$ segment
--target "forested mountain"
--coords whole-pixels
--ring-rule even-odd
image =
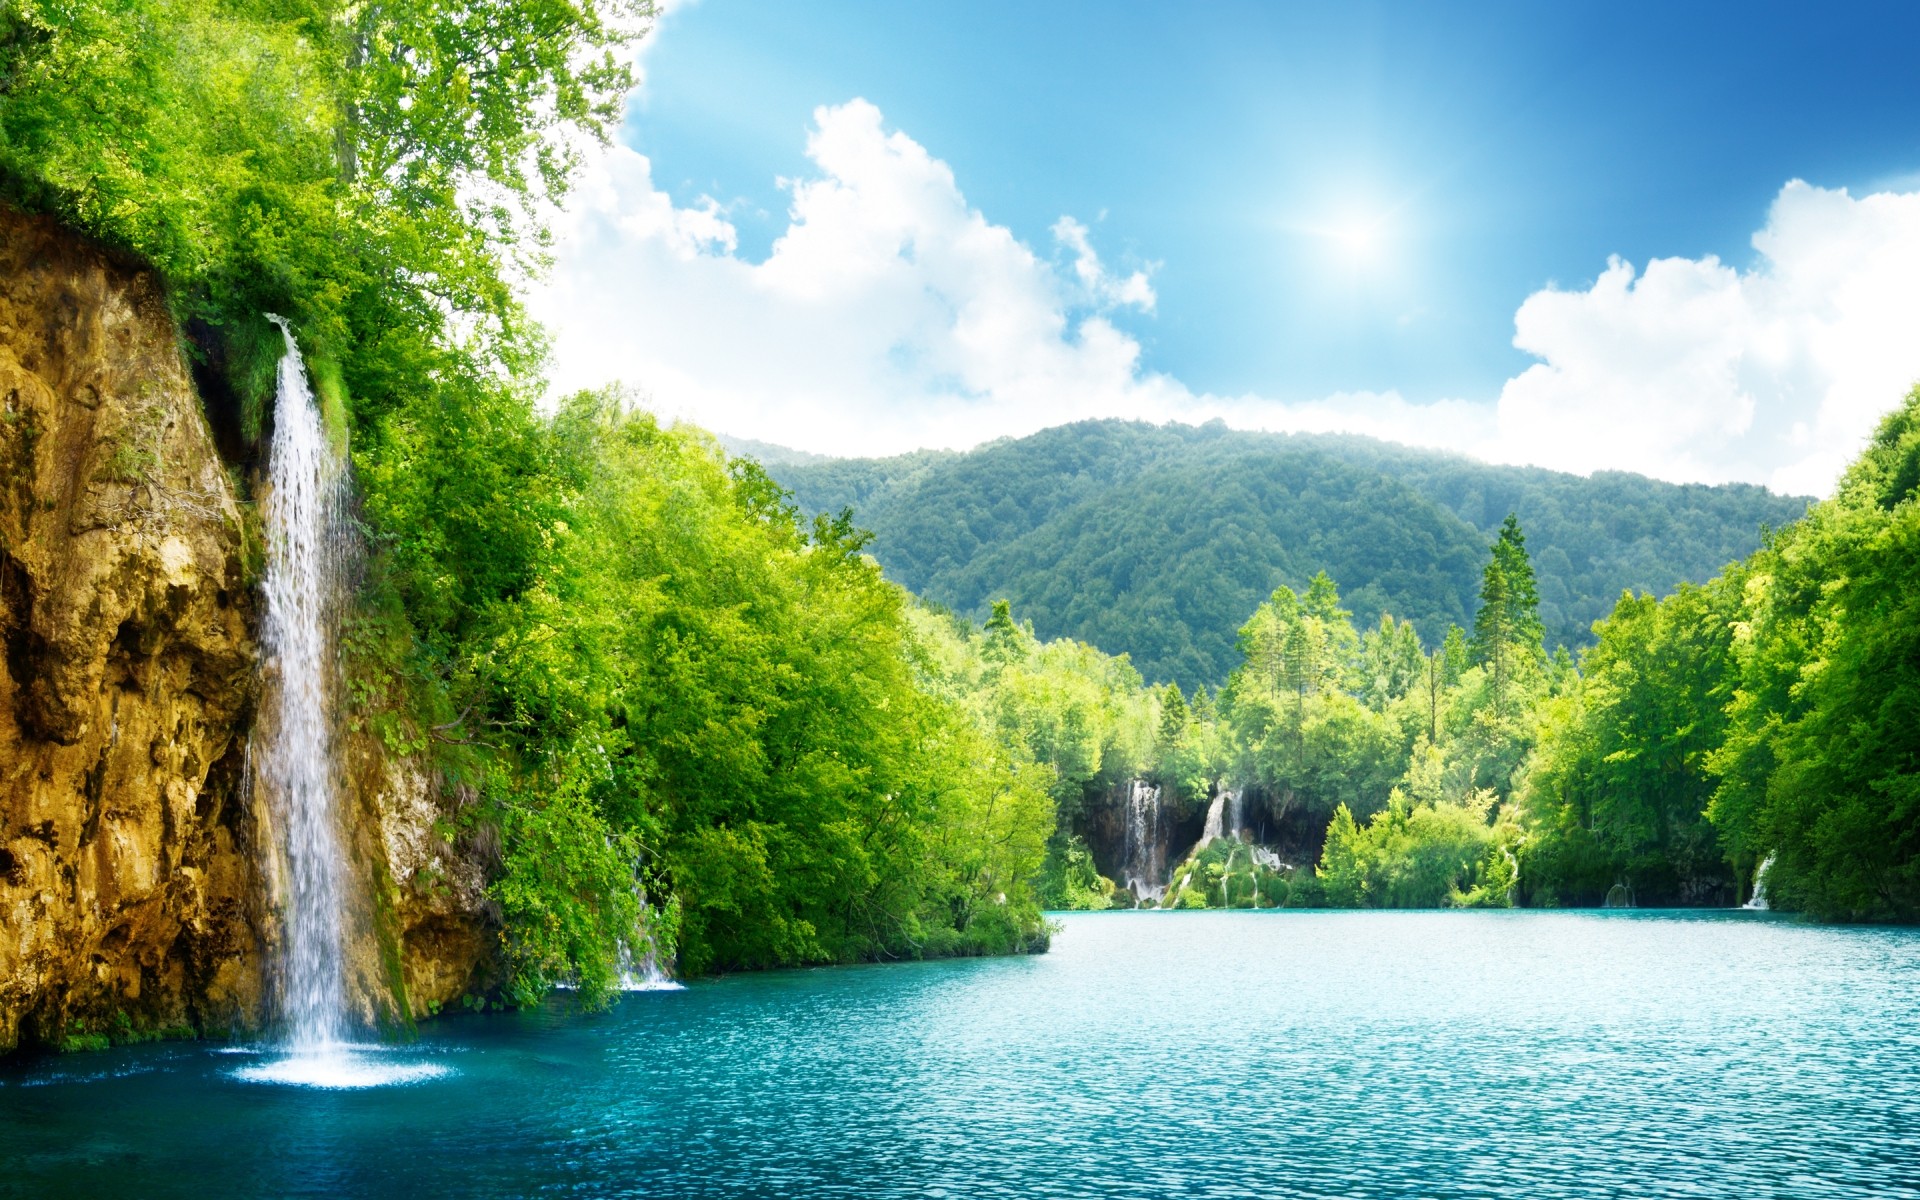
[[[1762,526],[1779,527],[1801,516],[1808,502],[1748,485],[1676,485],[1613,471],[1588,477],[1506,466],[1354,436],[1290,435],[1106,420],[1072,424],[965,452],[923,451],[893,458],[824,460],[742,440],[729,445],[759,459],[809,513],[854,508],[856,522],[875,534],[872,550],[891,576],[928,599],[981,618],[994,598],[1006,597],[1043,637],[1071,636],[1131,657],[1149,679],[1219,683],[1235,663],[1235,632],[1247,614],[1281,583],[1300,588],[1321,569],[1338,579],[1357,620],[1371,623],[1384,611],[1412,620],[1424,640],[1435,645],[1450,624],[1470,624],[1484,548],[1508,512],[1518,514],[1539,570],[1540,615],[1549,645],[1582,646],[1625,588],[1665,594],[1684,581],[1700,582],[1759,545]]]

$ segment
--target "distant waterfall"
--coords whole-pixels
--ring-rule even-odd
[[[311,1052],[339,1043],[347,1031],[343,937],[343,885],[332,724],[338,607],[341,594],[344,472],[324,429],[294,337],[283,318],[269,316],[284,334],[285,350],[279,364],[265,516],[267,541],[264,620],[265,680],[260,737],[251,748],[252,765],[281,833],[285,867],[284,942],[278,968],[278,1014],[285,1040],[295,1052]]]
[[[1136,778],[1128,783],[1126,826],[1122,866],[1123,882],[1133,893],[1137,900],[1160,900],[1167,888],[1161,881],[1166,871],[1164,838],[1161,831],[1162,817],[1162,789]]]
[[[1759,911],[1768,911],[1770,906],[1766,896],[1766,878],[1775,860],[1774,854],[1770,853],[1758,865],[1754,877],[1752,894],[1749,900],[1743,905],[1744,909]]]
[[[1200,829],[1200,844],[1193,848],[1196,853],[1206,850],[1217,839],[1238,833],[1245,826],[1240,817],[1240,789],[1236,787],[1222,787],[1213,794],[1213,803],[1206,806],[1206,825]]]

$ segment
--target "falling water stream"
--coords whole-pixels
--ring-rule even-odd
[[[341,864],[332,733],[333,618],[338,592],[342,471],[315,404],[294,336],[284,320],[273,318],[282,330],[286,348],[280,363],[269,471],[271,490],[266,503],[267,550],[264,639],[269,674],[263,714],[264,740],[255,746],[256,769],[282,830],[287,879],[283,917],[285,944],[278,991],[280,1024],[288,1046],[296,1053],[311,1053],[341,1042],[346,1027]]]
[[[1134,779],[1128,783],[1127,819],[1123,852],[1123,882],[1139,901],[1158,901],[1165,895],[1166,847],[1161,831],[1162,817],[1162,789],[1144,780]]]
[[[1775,856],[1769,852],[1756,868],[1751,896],[1742,907],[1748,910],[1767,911],[1770,907],[1766,893],[1766,880]]]
[[[639,927],[635,937],[619,941],[617,965],[620,991],[628,992],[665,991],[683,990],[685,986],[673,979],[661,960],[660,946],[653,930],[654,910],[649,906],[645,892],[636,875],[633,891],[640,917]]]
[[[345,946],[346,909],[333,721],[338,622],[345,540],[345,472],[324,428],[293,333],[284,319],[268,316],[282,331],[286,347],[279,364],[265,516],[267,549],[263,586],[265,679],[259,730],[250,749],[250,764],[279,834],[281,944],[275,965],[277,1055],[237,1071],[246,1080],[325,1086],[365,1086],[418,1075],[423,1065],[378,1061],[377,1048],[350,1045]]]

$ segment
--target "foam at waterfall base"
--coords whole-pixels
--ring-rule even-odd
[[[668,992],[685,990],[685,985],[669,978],[636,978],[634,979],[623,979],[619,985],[619,990],[623,992]]]
[[[346,1090],[415,1084],[454,1073],[446,1064],[409,1057],[407,1049],[376,1045],[336,1044],[303,1051],[288,1051],[233,1071],[233,1077],[246,1082],[321,1089]]]

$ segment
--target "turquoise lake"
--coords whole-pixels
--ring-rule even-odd
[[[626,994],[610,1013],[580,1014],[560,1001],[538,1012],[450,1018],[424,1025],[418,1043],[382,1055],[443,1073],[410,1084],[345,1091],[245,1081],[258,1053],[192,1042],[0,1064],[0,1194],[136,1196],[314,1195],[1293,1197],[1920,1197],[1920,930],[1829,928],[1748,912],[1473,913],[1131,913],[1064,916],[1051,953],[1030,958],[796,970],[700,981],[683,991]]]

